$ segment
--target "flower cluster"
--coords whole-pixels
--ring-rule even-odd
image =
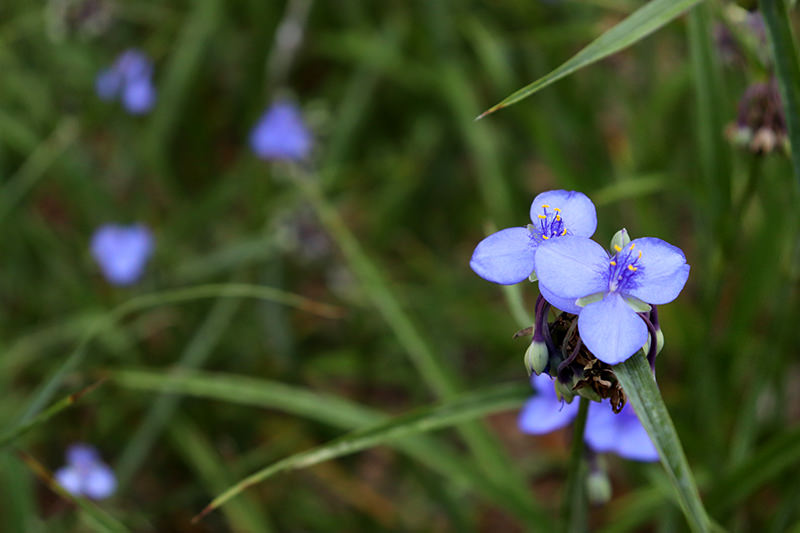
[[[632,460],[649,462],[658,460],[658,453],[631,406],[626,405],[619,414],[614,414],[607,402],[600,403],[592,402],[589,409],[584,437],[586,444],[594,451],[600,453],[615,453],[620,456]],[[536,435],[546,434],[566,426],[576,417],[578,410],[578,402],[568,404],[559,398],[554,388],[552,378],[543,374],[531,377],[531,382],[536,394],[527,401],[520,414],[518,424],[523,432]]]
[[[54,475],[56,481],[65,489],[74,496],[84,496],[94,499],[103,499],[112,495],[116,488],[116,479],[111,468],[102,461],[96,449],[88,444],[74,444],[67,449],[66,456],[67,465],[57,470]]]
[[[501,284],[514,284],[527,279],[538,281],[540,294],[536,304],[534,326],[523,332],[534,334],[525,355],[525,363],[538,394],[527,403],[521,415],[519,425],[523,431],[536,434],[549,432],[569,423],[577,414],[578,402],[567,403],[577,394],[592,400],[585,436],[587,444],[597,452],[610,451],[631,459],[649,461],[658,459],[655,448],[631,408],[626,407],[624,391],[618,381],[613,368],[643,348],[654,369],[655,357],[663,345],[656,306],[670,302],[678,296],[687,281],[690,268],[682,251],[660,239],[647,237],[631,240],[626,230],[620,230],[612,239],[610,252],[591,239],[597,226],[596,211],[590,199],[580,192],[558,190],[538,194],[530,208],[531,225],[504,229],[487,237],[476,247],[470,263],[473,270],[486,280]],[[551,306],[563,311],[551,322],[548,318]]]
[[[153,250],[153,238],[149,229],[141,224],[126,226],[107,224],[97,229],[92,237],[90,247],[92,255],[99,265],[106,279],[112,284],[123,286],[132,284],[140,278],[147,261]]]
[[[143,114],[151,110],[155,103],[156,97],[156,90],[152,81],[153,68],[150,59],[141,51],[134,49],[129,49],[118,56],[113,65],[99,73],[95,82],[95,88],[99,97],[104,100],[113,100],[119,97],[127,110],[132,114]]]

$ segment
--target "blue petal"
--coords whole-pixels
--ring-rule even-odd
[[[652,441],[637,416],[632,406],[628,404],[623,409],[617,416],[620,420],[618,439],[618,443],[615,451],[619,455],[628,459],[640,461],[655,461],[659,460],[659,455]]]
[[[127,82],[130,82],[144,78],[149,78],[152,74],[152,63],[148,56],[138,49],[129,49],[118,56],[113,68],[121,74]]]
[[[536,249],[535,243],[530,237],[530,233],[526,228],[514,227],[499,231],[483,239],[477,246],[470,261],[471,268],[480,276],[488,281],[506,285],[518,283],[526,279],[533,272]]]
[[[575,304],[575,298],[562,298],[554,294],[544,285],[540,281],[539,286],[539,291],[546,301],[556,308],[562,311],[575,314],[579,314],[582,308]]]
[[[628,459],[640,461],[658,461],[658,453],[631,406],[627,404],[619,414],[614,414],[608,401],[601,403],[591,402],[584,437],[585,442],[597,453],[612,452]]]
[[[601,301],[590,304],[583,308],[579,316],[578,325],[581,338],[586,347],[600,360],[611,365],[624,361],[640,349],[647,339],[648,331],[643,321],[627,304],[619,293],[609,293]]]
[[[668,303],[675,299],[683,288],[688,278],[690,267],[686,262],[685,256],[680,249],[657,238],[641,238],[630,241],[642,254],[637,263],[640,271],[636,277],[636,286],[625,290],[626,293],[634,296],[648,303],[659,305]]]
[[[561,208],[561,216],[569,234],[586,237],[591,237],[595,232],[597,225],[596,209],[593,203],[585,194],[575,191],[555,190],[545,192],[536,196],[531,206],[530,212],[531,220],[536,222],[538,215],[542,213],[542,205],[548,205],[552,208]]]
[[[60,485],[71,494],[75,496],[80,496],[82,493],[82,479],[80,474],[77,469],[71,466],[66,466],[59,469],[54,473],[54,477],[58,484]]]
[[[120,91],[122,84],[122,75],[116,70],[111,68],[101,71],[97,76],[95,82],[95,89],[97,94],[101,99],[106,101],[114,99]]]
[[[566,426],[574,419],[577,414],[579,402],[574,401],[569,405],[558,398],[555,392],[552,378],[545,374],[532,377],[532,383],[537,394],[527,401],[520,414],[518,424],[520,430],[526,433],[538,435],[548,433]]]
[[[102,463],[98,463],[88,470],[83,480],[83,492],[89,497],[95,499],[103,499],[112,495],[116,488],[116,479],[112,470],[106,465]]]
[[[588,238],[575,236],[567,236],[556,239],[552,239],[540,245],[537,251],[535,260],[536,272],[541,284],[545,285],[550,292],[558,297],[575,299],[607,290],[608,256],[604,248]]]
[[[155,103],[156,97],[156,90],[149,78],[143,78],[129,82],[123,90],[122,99],[123,104],[130,114],[143,114],[151,110]]]
[[[79,467],[92,464],[99,460],[99,455],[96,448],[88,444],[78,443],[70,446],[66,452],[66,456],[68,464]]]

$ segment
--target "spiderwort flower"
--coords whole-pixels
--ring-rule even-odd
[[[120,97],[125,108],[132,114],[140,114],[148,112],[154,105],[156,97],[156,91],[152,81],[152,64],[149,58],[139,50],[130,49],[120,54],[112,66],[100,72],[95,80],[95,88],[98,95],[101,99],[109,101]]]
[[[578,326],[581,339],[586,346],[599,360],[612,365],[626,360],[648,341],[648,328],[636,312],[650,309],[649,304],[658,305],[668,303],[675,299],[683,288],[688,278],[690,268],[681,249],[656,238],[641,238],[633,240],[623,248],[617,244],[613,258],[609,256],[603,247],[591,240],[583,237],[566,236],[541,249],[536,258],[536,268],[541,288],[545,287],[556,296],[585,306],[579,311]]]
[[[632,407],[626,405],[619,414],[614,414],[608,401],[590,403],[584,437],[585,443],[597,453],[611,452],[628,459],[640,461],[658,461],[658,455],[652,442],[641,424]],[[520,430],[526,433],[537,435],[545,434],[566,426],[578,415],[578,401],[568,404],[559,399],[554,389],[552,378],[545,374],[530,378],[536,395],[527,401],[520,414],[518,422]]]
[[[153,238],[149,229],[140,224],[126,226],[107,224],[97,229],[92,237],[90,246],[92,255],[99,265],[105,277],[110,283],[122,286],[131,284],[138,280],[153,249]]]
[[[95,448],[87,444],[74,444],[67,449],[66,455],[67,465],[57,470],[54,475],[57,482],[74,496],[84,496],[94,499],[103,499],[112,495],[116,487],[116,481],[113,470],[101,460],[99,454]]]
[[[530,217],[533,223],[525,227],[514,227],[501,230],[483,239],[476,248],[470,261],[471,268],[480,276],[488,281],[506,285],[518,283],[535,274],[535,259],[538,249],[543,248],[565,236],[591,237],[597,226],[596,210],[590,199],[582,193],[574,191],[556,190],[542,193],[535,197],[530,209]],[[547,293],[553,298],[548,298],[548,302],[565,311],[574,312],[580,310],[570,301],[560,301],[557,295]],[[540,286],[540,290],[548,290]]]
[[[273,104],[264,114],[252,130],[250,136],[250,144],[253,151],[262,159],[299,161],[308,157],[312,147],[312,139],[311,134],[305,124],[298,108],[289,102],[282,101]]]

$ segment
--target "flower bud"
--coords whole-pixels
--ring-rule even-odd
[[[616,250],[619,248],[624,248],[631,240],[631,239],[625,227],[614,234],[611,241],[610,246],[610,250]]]
[[[600,470],[592,470],[586,478],[586,489],[589,500],[592,505],[602,505],[610,501],[612,494],[612,489],[610,481],[605,472]]]
[[[574,384],[573,379],[566,383],[564,383],[559,379],[555,379],[555,389],[557,394],[559,398],[567,402],[567,403],[571,403],[575,395],[575,391],[573,389]]]
[[[662,330],[657,326],[656,333],[656,356],[662,351],[664,344],[664,336]],[[643,348],[645,354],[649,353],[650,343],[650,335],[648,338]]]
[[[529,376],[533,373],[540,374],[544,371],[548,364],[549,360],[549,354],[545,342],[533,341],[525,352],[524,361]]]

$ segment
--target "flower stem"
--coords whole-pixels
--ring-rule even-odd
[[[584,488],[585,466],[583,461],[584,449],[584,435],[589,405],[589,399],[580,397],[579,411],[574,423],[571,452],[569,461],[564,502],[562,512],[565,533],[578,533],[586,531],[587,509],[587,502]]]
[[[614,371],[640,420],[650,436],[659,454],[661,461],[676,492],[678,501],[691,529],[696,532],[705,532],[712,531],[712,524],[700,498],[694,479],[677,433],[662,398],[647,360],[640,352],[625,361],[615,366]]]

